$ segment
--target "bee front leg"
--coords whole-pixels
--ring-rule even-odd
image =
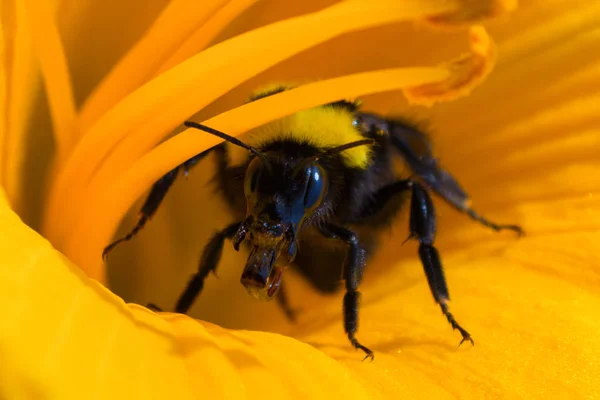
[[[178,175],[180,169],[184,170],[186,175],[189,169],[197,163],[209,153],[213,149],[209,149],[191,158],[170,171],[154,183],[151,190],[140,211],[140,215],[138,221],[133,229],[127,234],[106,246],[102,254],[103,259],[106,259],[107,255],[118,245],[124,241],[128,241],[135,237],[156,212]]]
[[[461,327],[450,312],[448,306],[449,294],[439,254],[434,245],[436,226],[435,208],[427,189],[417,182],[408,179],[398,181],[384,187],[375,194],[370,202],[365,205],[361,216],[363,220],[372,216],[382,209],[394,197],[407,191],[411,191],[410,232],[410,239],[415,239],[419,241],[419,256],[425,272],[431,292],[435,300],[439,305],[444,315],[453,328],[459,331],[462,336],[461,344],[465,341],[474,342],[468,331]]]
[[[344,241],[349,246],[344,268],[344,275],[346,286],[346,293],[344,297],[343,304],[344,327],[347,335],[351,343],[356,349],[360,349],[366,353],[364,360],[369,358],[373,361],[374,357],[373,352],[358,341],[355,336],[358,329],[359,314],[359,302],[361,293],[357,290],[361,280],[366,261],[366,255],[364,249],[361,248],[358,237],[355,233],[348,229],[332,225],[327,225],[321,228],[321,231],[325,237]]]
[[[231,239],[236,234],[242,223],[237,222],[230,225],[221,231],[214,235],[204,249],[201,258],[199,265],[198,272],[193,275],[178,300],[175,309],[176,312],[185,314],[189,309],[198,295],[200,294],[204,286],[204,281],[210,272],[215,272],[221,257],[225,238]]]

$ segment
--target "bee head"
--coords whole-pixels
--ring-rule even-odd
[[[240,229],[244,234],[237,239],[247,238],[251,247],[250,255],[240,281],[254,297],[269,300],[276,293],[281,281],[282,272],[281,267],[276,266],[276,261],[282,257],[285,264],[292,263],[297,251],[296,236],[306,222],[323,204],[329,185],[327,170],[320,164],[319,159],[331,156],[353,147],[372,144],[372,140],[361,140],[326,150],[320,151],[315,148],[315,154],[306,157],[278,152],[267,153],[256,156],[249,162],[244,179],[244,189],[247,206],[247,218]]]
[[[325,169],[315,159],[305,159],[295,163],[288,158],[268,155],[264,158],[255,157],[250,161],[245,175],[244,188],[247,206],[247,217],[242,227],[245,231],[245,236],[251,247],[250,255],[240,281],[254,297],[270,299],[276,292],[281,278],[281,269],[274,266],[277,259],[282,257],[285,264],[292,263],[297,251],[296,236],[306,220],[323,203],[328,187],[328,181]]]

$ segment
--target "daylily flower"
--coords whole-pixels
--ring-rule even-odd
[[[0,180],[4,193],[0,202],[0,298],[3,308],[0,336],[0,398],[312,398],[316,397],[369,398],[461,398],[592,398],[599,393],[600,278],[600,120],[598,114],[600,79],[600,5],[595,2],[529,0],[518,6],[511,0],[349,0],[343,1],[207,0],[202,2],[129,0],[116,11],[111,2],[9,0],[2,6],[0,38]],[[212,172],[205,162],[175,185],[158,214],[140,235],[111,255],[107,270],[100,255],[126,213],[159,176],[190,157],[218,143],[218,138],[189,130],[167,139],[188,117],[234,135],[297,111],[335,100],[363,97],[365,108],[387,115],[402,115],[431,121],[431,135],[441,162],[469,191],[477,209],[492,220],[521,224],[528,234],[519,240],[509,233],[492,233],[438,201],[439,232],[437,241],[452,295],[452,311],[474,336],[477,345],[456,347],[459,340],[433,305],[414,243],[395,250],[407,233],[407,219],[400,217],[365,273],[359,337],[377,353],[370,364],[347,343],[341,324],[341,296],[320,296],[290,270],[290,302],[301,311],[297,324],[289,324],[276,305],[250,299],[238,282],[243,256],[227,248],[216,278],[209,281],[190,316],[154,312],[134,303],[172,304],[195,266],[206,237],[229,221],[225,210],[206,184]],[[242,106],[252,90],[270,81],[312,82]],[[131,227],[133,217],[127,217],[121,230]]]

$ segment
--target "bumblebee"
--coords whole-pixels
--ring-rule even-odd
[[[430,192],[435,192],[458,211],[496,231],[507,229],[523,234],[518,225],[500,225],[487,220],[472,209],[466,192],[433,156],[430,141],[418,128],[404,122],[361,111],[357,102],[340,101],[300,112],[260,127],[244,135],[244,141],[198,123],[187,121],[185,125],[221,137],[225,142],[191,158],[169,172],[155,183],[142,207],[139,220],[131,232],[106,247],[104,257],[118,244],[134,237],[154,214],[178,175],[186,172],[210,153],[216,153],[217,170],[216,183],[236,221],[215,234],[204,248],[197,272],[193,275],[176,303],[175,312],[186,313],[202,290],[207,276],[217,268],[226,239],[231,239],[236,252],[244,242],[250,252],[240,280],[252,297],[265,300],[276,298],[287,315],[293,319],[294,314],[288,303],[282,279],[284,267],[291,266],[300,271],[317,290],[327,293],[335,292],[344,282],[343,315],[344,329],[352,346],[363,351],[366,358],[373,358],[373,352],[356,338],[359,318],[359,286],[367,260],[376,249],[378,235],[389,226],[410,196],[410,238],[419,241],[419,255],[433,296],[451,326],[462,335],[461,344],[466,341],[474,343],[469,332],[458,323],[448,308],[449,295],[439,254],[434,245],[436,230],[436,216]],[[400,157],[410,169],[414,178],[398,177],[393,165],[395,157]],[[254,94],[251,101],[289,89],[285,86],[274,86]]]

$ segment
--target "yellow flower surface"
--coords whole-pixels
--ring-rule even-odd
[[[0,293],[3,313],[0,323],[0,399],[163,398],[587,398],[599,398],[600,366],[600,127],[600,5],[592,1],[517,1],[367,0],[285,2],[274,0],[205,0],[201,7],[186,1],[126,1],[117,12],[111,2],[7,0],[0,9]],[[292,307],[300,310],[297,323],[290,324],[276,304],[250,299],[238,281],[244,258],[228,244],[216,278],[210,277],[190,316],[154,312],[136,304],[154,302],[169,310],[197,264],[200,251],[213,232],[231,222],[221,200],[212,195],[210,163],[202,163],[185,179],[179,179],[151,223],[132,241],[115,250],[106,267],[100,253],[117,231],[124,232],[134,223],[133,213],[117,228],[128,209],[136,210],[149,185],[176,165],[219,142],[218,138],[178,127],[189,117],[235,136],[268,122],[329,101],[362,98],[365,110],[428,121],[437,157],[471,194],[474,208],[494,221],[520,224],[527,235],[491,232],[437,200],[439,250],[446,270],[453,313],[477,343],[457,347],[459,340],[434,304],[413,242],[396,249],[408,233],[407,216],[398,219],[364,272],[359,339],[375,351],[375,361],[366,363],[348,342],[341,325],[342,293],[328,297],[317,293],[294,271],[285,271]],[[252,89],[272,81],[300,82],[297,88],[244,105]]]

